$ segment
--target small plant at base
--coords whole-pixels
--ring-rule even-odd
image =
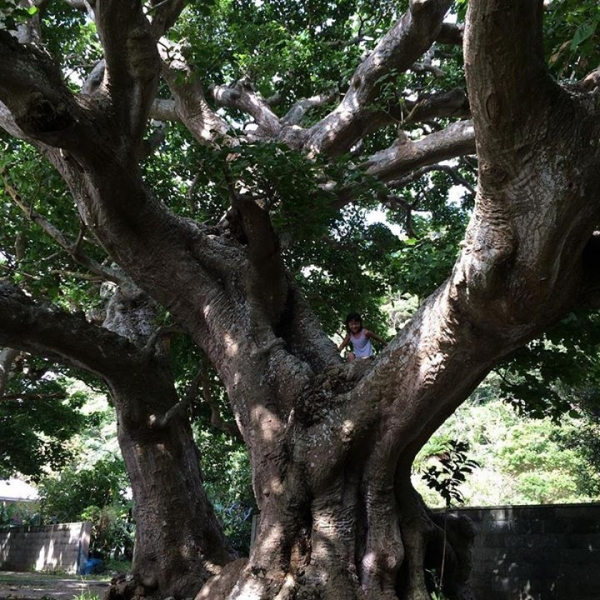
[[[464,497],[458,488],[466,480],[466,476],[472,473],[474,469],[480,466],[479,462],[467,458],[469,443],[449,439],[443,451],[435,455],[440,467],[433,465],[429,466],[422,475],[428,486],[439,493],[445,501],[444,518],[444,535],[439,580],[432,595],[432,600],[443,600],[444,597],[441,590],[444,575],[447,533],[447,513],[452,504],[453,500],[459,504],[464,504]]]
[[[88,590],[84,590],[80,592],[80,593],[73,596],[73,600],[100,600],[99,596],[95,593]]]

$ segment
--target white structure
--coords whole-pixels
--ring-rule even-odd
[[[39,499],[38,493],[36,489],[24,481],[15,478],[11,478],[7,480],[0,480],[0,502],[33,502]]]

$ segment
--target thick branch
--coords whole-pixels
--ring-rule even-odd
[[[189,0],[152,0],[152,6],[149,12],[151,19],[153,37],[158,40],[161,36],[165,34],[168,30],[176,21],[181,12],[185,7]]]
[[[513,131],[525,132],[539,128],[541,117],[547,113],[552,97],[558,93],[558,87],[552,80],[547,72],[544,59],[542,33],[543,0],[533,0],[523,2],[516,0],[481,0],[469,4],[467,27],[465,34],[465,69],[474,121],[478,137],[478,151],[481,162],[492,160],[504,151],[514,153]]]
[[[260,130],[260,135],[266,137],[276,137],[280,134],[282,127],[280,120],[273,112],[268,104],[253,88],[250,82],[242,80],[231,86],[219,86],[213,89],[213,96],[216,102],[221,106],[239,109],[253,117]]]
[[[286,125],[296,125],[300,124],[307,112],[313,108],[322,106],[333,100],[338,93],[336,89],[327,94],[322,94],[301,100],[294,104],[282,120]]]
[[[416,141],[412,141],[402,134],[392,146],[371,156],[368,161],[361,166],[368,174],[377,178],[382,182],[391,184],[397,190],[402,178],[418,169],[435,165],[442,161],[475,152],[475,143],[474,132],[470,121],[461,121],[451,125],[439,132],[432,133]],[[354,190],[349,187],[339,191],[335,200],[332,204],[334,208],[339,209],[353,201]]]
[[[526,321],[543,309],[547,317],[572,303],[582,275],[581,259],[584,248],[600,218],[600,211],[594,199],[600,194],[599,149],[600,124],[598,109],[593,97],[570,95],[549,77],[543,61],[542,32],[542,1],[521,2],[517,1],[480,0],[469,5],[465,47],[467,81],[476,135],[480,168],[479,189],[474,220],[466,235],[471,253],[472,300],[477,288],[490,299],[506,289],[506,303],[501,306],[505,318]],[[514,267],[504,273],[498,266],[502,264]]]
[[[36,354],[48,356],[75,367],[94,372],[103,377],[109,377],[116,373],[138,368],[140,360],[139,353],[136,347],[124,338],[98,326],[88,323],[81,314],[71,314],[51,306],[36,303],[17,288],[6,284],[0,284],[0,344]]]
[[[222,137],[227,133],[228,127],[226,122],[211,109],[206,100],[200,78],[194,73],[178,50],[163,43],[161,47],[163,66],[162,72],[175,99],[173,107],[175,115],[182,121],[198,141],[202,144],[212,143],[216,138]],[[166,103],[162,100],[162,104],[165,108]],[[158,108],[155,102],[155,109]]]
[[[311,129],[307,147],[313,152],[340,154],[352,147],[365,133],[365,127],[368,123],[373,103],[384,83],[385,76],[394,70],[400,72],[409,69],[433,43],[440,31],[443,17],[451,3],[449,0],[420,0],[411,2],[410,8],[383,38],[355,72],[350,82],[350,87],[341,104],[329,115]]]
[[[287,295],[287,281],[280,248],[279,240],[273,229],[268,212],[259,206],[254,200],[236,194],[233,199],[233,206],[238,211],[244,236],[248,245],[248,253],[250,260],[256,271],[256,276],[253,280],[251,292],[254,297],[259,298],[272,323],[278,323]]]
[[[4,103],[0,102],[0,126],[12,136],[18,139],[23,139],[27,136],[20,128],[17,124],[14,117],[11,113],[9,109]]]
[[[151,116],[154,120],[162,122],[175,121],[179,121],[179,116],[176,110],[175,101],[157,98],[153,104],[151,111]]]
[[[404,108],[401,114],[394,112],[403,123],[413,123],[422,122],[439,118],[458,117],[465,118],[470,116],[469,102],[464,89],[460,88],[456,88],[448,92],[437,93],[419,98],[415,103],[407,102],[408,114]]]
[[[443,23],[439,33],[436,39],[437,43],[463,46],[464,26],[460,24],[447,23]]]
[[[131,136],[136,146],[141,140],[145,129],[151,106],[156,94],[160,71],[160,62],[153,31],[142,11],[142,2],[123,2],[119,0],[104,0],[96,4],[96,24],[104,48],[107,74],[108,89],[119,124],[125,133]]]
[[[48,55],[31,45],[21,45],[4,30],[0,30],[0,100],[9,110],[14,120],[14,126],[5,115],[1,120],[13,129],[15,124],[23,133],[41,141],[65,148],[75,145],[80,134],[78,121],[82,118],[81,111],[62,79],[61,73]]]
[[[475,144],[474,133],[471,121],[460,121],[439,132],[435,132],[415,141],[410,140],[404,137],[399,139],[395,145],[372,156],[365,165],[368,173],[385,182],[396,179],[419,167],[432,164],[465,154],[471,154],[475,152]]]

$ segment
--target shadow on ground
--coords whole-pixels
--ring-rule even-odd
[[[0,572],[0,600],[39,600],[43,598],[61,600],[72,600],[77,597],[83,600],[102,600],[108,591],[110,583],[110,577],[101,580],[80,576],[54,576],[36,573]]]

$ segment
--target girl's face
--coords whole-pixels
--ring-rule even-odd
[[[350,332],[354,334],[359,333],[362,328],[361,322],[357,320],[350,320],[347,325]]]

